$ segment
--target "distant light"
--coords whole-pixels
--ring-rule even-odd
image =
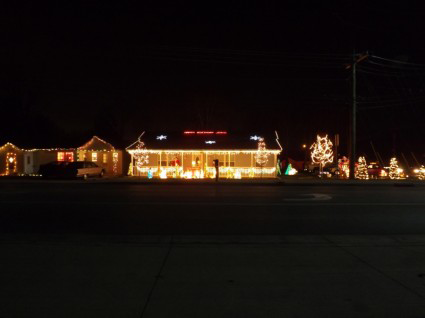
[[[302,147],[305,148],[306,148],[306,144],[303,144]]]
[[[216,142],[217,141],[209,140],[204,142],[207,144],[215,144]]]
[[[165,135],[159,135],[161,136],[157,136],[156,139],[158,140],[162,140],[167,139],[167,136]]]
[[[258,136],[254,135],[255,136],[251,136],[250,139],[251,140],[259,141],[258,140],[262,137]]]

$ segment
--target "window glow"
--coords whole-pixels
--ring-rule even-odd
[[[65,159],[65,153],[63,152],[58,152],[57,155],[57,161],[64,161]]]
[[[95,162],[97,161],[97,153],[95,152],[94,151],[91,155],[92,161]]]

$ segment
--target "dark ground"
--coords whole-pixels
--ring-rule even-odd
[[[415,186],[376,185],[354,186],[313,186],[201,184],[140,184],[108,183],[94,180],[87,182],[74,181],[0,182],[0,199],[2,206],[0,217],[0,229],[4,232],[112,234],[189,234],[246,234],[274,234],[425,234],[425,187]]]
[[[245,317],[307,318],[316,317],[339,318],[425,318],[425,186],[369,185],[365,186],[317,185],[153,184],[119,183],[106,180],[74,181],[15,181],[1,180],[0,188],[0,318],[40,317],[45,318],[70,317],[152,318]]]

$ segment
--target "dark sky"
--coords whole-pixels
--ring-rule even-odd
[[[425,65],[425,13],[418,4],[409,1],[380,4],[374,1],[263,1],[256,4],[249,1],[208,2],[118,1],[25,2],[14,4],[2,12],[1,27],[5,39],[0,47],[2,64],[0,100],[6,123],[0,128],[0,142],[11,141],[23,146],[73,145],[91,134],[96,134],[119,146],[124,146],[144,130],[222,129],[233,131],[279,130],[286,150],[298,157],[301,143],[312,143],[317,132],[341,135],[341,151],[345,153],[351,95],[351,71],[344,68],[350,61],[353,49],[379,57],[400,60],[408,63],[390,62],[372,57],[361,63],[358,74],[359,116],[358,128],[359,152],[372,156],[370,140],[382,154],[415,151],[419,156],[424,153]]]

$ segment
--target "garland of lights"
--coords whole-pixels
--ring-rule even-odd
[[[368,180],[369,178],[367,167],[367,165],[365,157],[359,157],[358,162],[357,168],[355,172],[355,178],[364,180]]]
[[[118,166],[119,156],[118,152],[113,152],[113,173],[116,174],[118,173]]]
[[[317,134],[317,139],[315,143],[314,142],[310,148],[311,150],[311,158],[313,163],[321,165],[320,166],[320,170],[322,171],[323,167],[328,163],[334,162],[333,161],[333,153],[332,148],[333,144],[332,143],[329,139],[327,134],[325,137],[321,137]]]

